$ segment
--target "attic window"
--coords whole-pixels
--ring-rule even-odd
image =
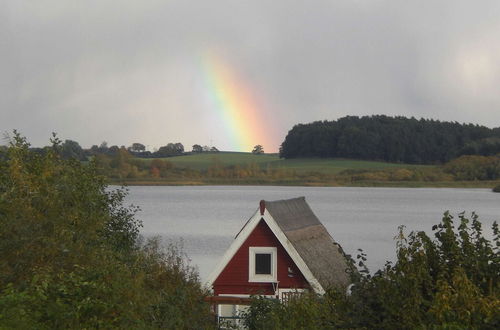
[[[256,253],[255,256],[255,273],[258,274],[264,274],[271,275],[272,273],[271,266],[272,258],[272,254],[268,253]]]
[[[276,282],[277,278],[277,251],[276,247],[249,247],[249,282]]]

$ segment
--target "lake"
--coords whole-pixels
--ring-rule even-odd
[[[240,229],[257,209],[260,200],[276,200],[304,196],[314,212],[333,237],[343,248],[347,254],[356,255],[358,247],[363,249],[368,256],[367,264],[372,272],[383,266],[386,260],[395,260],[395,237],[399,225],[405,225],[408,230],[424,230],[430,233],[432,225],[437,224],[447,209],[454,215],[464,211],[477,213],[486,233],[490,236],[493,221],[500,222],[500,194],[493,193],[488,189],[422,188],[297,187],[251,186],[131,186],[127,202],[141,207],[142,211],[136,216],[144,222],[141,232],[145,237],[159,235],[166,241],[182,242],[185,252],[191,260],[191,265],[197,266],[202,282],[206,279],[218,262]]]

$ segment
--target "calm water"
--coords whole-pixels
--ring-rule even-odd
[[[346,253],[355,255],[359,247],[368,254],[368,266],[373,271],[382,267],[386,260],[393,260],[395,252],[395,237],[398,225],[405,225],[408,230],[425,230],[430,232],[432,225],[439,222],[444,211],[448,210],[455,215],[462,211],[476,211],[486,230],[491,234],[490,227],[494,220],[500,222],[500,194],[493,193],[488,189],[403,188],[301,187],[234,186],[163,186],[159,187],[130,187],[129,202],[140,206],[142,210],[137,216],[143,221],[142,233],[146,236],[159,235],[168,240],[183,241],[184,250],[191,260],[191,264],[198,267],[201,279],[205,280],[230,244],[236,234],[257,209],[260,199],[274,200],[305,196],[308,203],[336,241],[341,244]]]

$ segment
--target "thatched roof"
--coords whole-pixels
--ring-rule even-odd
[[[275,201],[265,201],[265,207],[289,240],[312,273],[321,285],[325,289],[331,286],[340,286],[344,287],[349,284],[348,265],[343,251],[340,245],[336,243],[305,201],[305,197],[301,197],[292,199]]]

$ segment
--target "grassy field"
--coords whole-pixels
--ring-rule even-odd
[[[428,167],[428,165],[417,165],[399,164],[382,162],[344,159],[322,159],[318,158],[298,159],[281,159],[275,154],[270,154],[256,155],[249,153],[227,152],[222,152],[218,153],[206,153],[164,158],[179,167],[187,167],[198,170],[204,170],[217,163],[224,167],[234,165],[246,166],[247,164],[256,163],[262,168],[270,167],[275,168],[293,169],[298,173],[317,172],[327,174],[336,174],[347,169],[366,169],[375,170],[391,168]]]
[[[255,155],[250,153],[230,152],[220,152],[218,153],[204,153],[162,158],[174,164],[175,166],[189,168],[199,170],[205,170],[217,163],[224,167],[226,166],[237,165],[243,166],[252,163],[256,163],[262,166],[267,166],[268,163],[279,161],[279,157],[275,154],[271,154]]]
[[[361,160],[339,159],[290,159],[286,160],[278,160],[271,163],[271,166],[292,169],[298,173],[315,172],[330,174],[336,174],[346,169],[357,170],[365,169],[374,170],[379,170],[391,168],[427,167],[430,167],[427,165],[417,165],[401,164]]]

